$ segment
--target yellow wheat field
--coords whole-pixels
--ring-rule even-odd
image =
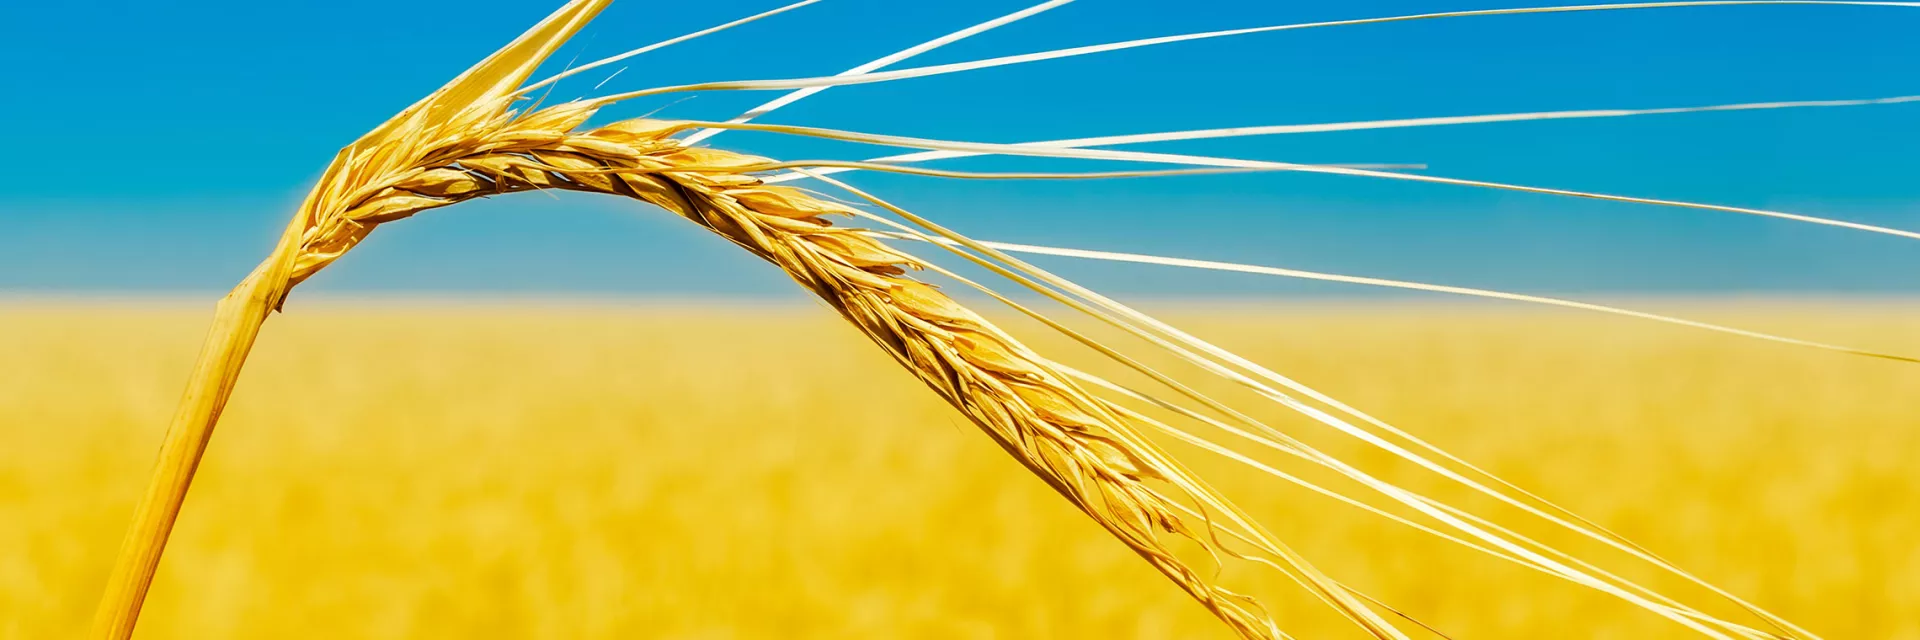
[[[1035,479],[833,313],[806,305],[380,304],[308,303],[270,323],[189,498],[140,626],[139,638],[1202,638],[1230,636],[1212,616]],[[1608,526],[1727,588],[1833,639],[1920,637],[1920,368],[1606,318],[1476,307],[1374,303],[1315,307],[1181,306],[1168,319],[1395,423]],[[82,634],[206,324],[207,305],[0,301],[0,638],[64,638]],[[1459,638],[1679,636],[1683,629],[1602,595],[1507,566],[1185,448],[1172,449],[1327,571]],[[1682,308],[1693,317],[1907,353],[1920,352],[1920,304],[1750,304]],[[1302,637],[1356,638],[1359,631],[1272,576],[1238,569],[1224,579],[1264,597],[1288,631]],[[1477,505],[1368,451],[1272,413],[1278,423],[1397,482]],[[1629,573],[1655,587],[1679,589],[1651,574]]]

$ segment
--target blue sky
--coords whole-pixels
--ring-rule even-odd
[[[0,4],[0,61],[9,71],[0,111],[14,152],[0,155],[0,291],[162,293],[224,291],[264,255],[298,199],[335,150],[530,26],[559,2],[526,0],[201,2],[75,0]],[[1002,142],[1196,128],[1570,109],[1659,107],[1920,94],[1920,9],[1792,6],[1710,8],[1459,19],[1262,34],[884,84],[836,88],[770,116],[767,121],[930,137]],[[973,182],[856,174],[853,182],[978,238],[1142,252],[1540,292],[1911,292],[1920,288],[1920,242],[1746,216],[1332,176],[1268,174],[1068,183]],[[1140,147],[1292,162],[1425,162],[1436,175],[1783,210],[1920,229],[1920,104],[1850,108],[1701,114],[1282,136]],[[681,221],[634,204],[604,198],[529,194],[441,210],[390,226],[304,288],[327,292],[458,292],[793,295],[783,276]],[[1038,1],[831,1],[636,59],[605,90],[701,81],[825,75]],[[1511,0],[1414,0],[1325,2],[1085,0],[914,59],[935,63],[1190,31],[1454,9],[1524,6]],[[555,61],[592,59],[774,7],[778,0],[665,3],[628,0],[616,4]],[[1150,294],[1358,294],[1358,289],[1292,285],[1259,277],[1043,260],[1102,289]],[[635,102],[615,114],[723,119],[775,95],[735,91]],[[732,132],[712,144],[783,158],[864,158],[882,149]],[[604,73],[560,86],[560,97],[585,95]],[[1000,160],[947,163],[972,170],[1036,165]]]

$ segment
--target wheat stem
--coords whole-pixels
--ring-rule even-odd
[[[285,290],[287,261],[276,253],[217,304],[214,322],[205,341],[183,397],[166,431],[148,487],[139,501],[96,612],[91,638],[120,640],[130,637],[196,470],[262,324]]]

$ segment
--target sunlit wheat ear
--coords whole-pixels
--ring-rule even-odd
[[[577,132],[594,111],[592,104],[563,104],[516,117],[508,111],[510,90],[551,46],[513,47],[341,153],[290,226],[279,249],[228,300],[171,440],[195,441],[194,459],[226,398],[257,327],[293,286],[340,259],[379,225],[483,196],[550,188],[620,195],[655,204],[707,228],[782,269],[846,317],[1026,466],[1246,638],[1279,637],[1276,626],[1253,600],[1217,587],[1177,556],[1164,537],[1179,536],[1223,556],[1207,521],[1184,515],[1148,485],[1158,483],[1214,509],[1230,509],[1216,493],[1178,466],[1036,354],[935,289],[906,276],[919,262],[853,229],[833,227],[825,216],[850,212],[844,206],[725,169],[767,163],[765,159],[682,145],[668,137],[673,124],[639,119]],[[102,610],[101,636],[126,637],[172,518],[157,527],[135,529],[129,543],[132,569],[120,571]],[[1367,605],[1301,560],[1288,566],[1304,584],[1379,637],[1403,637]],[[582,3],[557,16],[544,28],[552,39],[577,27],[596,5]],[[163,498],[184,492],[187,473],[162,476],[156,486]]]
[[[562,189],[624,196],[655,204],[703,226],[781,268],[847,318],[1030,469],[1246,637],[1273,637],[1273,625],[1252,601],[1212,585],[1180,559],[1159,537],[1176,533],[1204,546],[1212,545],[1205,522],[1191,521],[1147,489],[1147,482],[1163,482],[1183,492],[1207,495],[1209,505],[1219,505],[1217,494],[1176,466],[1027,348],[933,288],[905,277],[920,262],[855,230],[833,227],[824,217],[851,211],[795,189],[763,185],[753,176],[711,168],[754,166],[767,160],[710,149],[685,147],[665,135],[676,130],[672,123],[636,119],[578,133],[573,130],[594,113],[588,105],[565,104],[509,119],[504,113],[478,121],[463,134],[417,150],[418,163],[365,174],[359,184],[340,185],[337,192],[349,195],[322,207],[304,227],[285,280],[294,284],[333,263],[376,227],[423,211],[483,196],[546,189]],[[1293,567],[1326,598],[1385,636],[1393,633],[1383,620],[1302,562]]]

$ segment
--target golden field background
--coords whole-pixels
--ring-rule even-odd
[[[799,305],[446,304],[298,303],[269,324],[191,494],[143,619],[140,638],[1209,638],[1226,634],[1204,611],[1039,483],[827,310]],[[1180,325],[1395,423],[1545,495],[1830,638],[1920,638],[1920,366],[1816,352],[1625,320],[1485,307],[1374,303],[1283,307],[1235,305],[1167,314]],[[0,639],[80,637],[208,318],[210,303],[0,301]],[[1173,449],[1331,574],[1458,637],[1683,637],[1684,629],[1591,592],[1482,557],[1186,448]],[[1678,307],[1694,317],[1862,346],[1920,354],[1920,304],[1768,302]],[[1264,598],[1296,636],[1346,638],[1356,634],[1275,576],[1236,568],[1224,578]],[[1272,410],[1276,423],[1390,478],[1453,499],[1463,495]],[[1726,605],[1597,552],[1626,573],[1729,616]]]

